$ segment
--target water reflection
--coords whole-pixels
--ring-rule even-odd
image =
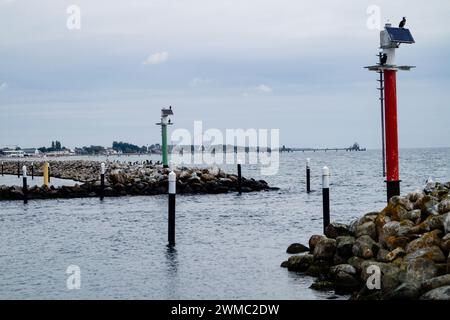
[[[167,244],[165,251],[166,277],[166,283],[165,294],[167,299],[177,299],[179,295],[179,291],[178,288],[179,284],[178,273],[178,256],[176,248]]]
[[[165,252],[166,262],[167,271],[169,276],[175,276],[177,272],[178,264],[177,249],[173,246],[167,245],[166,248]]]

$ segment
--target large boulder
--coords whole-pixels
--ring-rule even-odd
[[[205,182],[213,181],[217,179],[216,178],[214,175],[207,173],[205,173],[201,175],[201,180]]]
[[[375,223],[373,221],[369,221],[367,222],[366,222],[357,226],[356,225],[355,235],[357,238],[363,236],[363,235],[367,235],[371,237],[373,240],[377,240],[377,235]]]
[[[416,210],[406,211],[408,212],[403,212],[400,214],[399,215],[400,220],[408,220],[416,222],[417,221],[421,218],[421,210],[419,209],[414,209]]]
[[[401,216],[405,215],[408,211],[410,211],[414,209],[414,207],[413,203],[409,201],[409,199],[405,197],[395,196],[389,200],[388,206],[382,211],[386,214],[386,215],[390,217],[392,220],[399,221]]]
[[[450,285],[446,286],[445,286],[434,289],[426,293],[419,298],[422,300],[450,300]]]
[[[381,243],[386,244],[387,239],[390,237],[397,236],[400,229],[400,222],[396,221],[389,221],[384,224],[381,229],[379,233],[379,239]]]
[[[347,236],[351,234],[351,233],[348,226],[344,224],[335,222],[331,222],[331,223],[327,225],[325,232],[326,237],[334,239],[341,236]]]
[[[370,276],[372,276],[371,269],[375,267],[370,268],[368,267],[374,266],[378,267],[381,273],[381,291],[386,292],[395,288],[399,285],[400,281],[400,269],[396,266],[392,264],[373,261],[366,261],[361,264],[361,280],[366,283]]]
[[[437,211],[438,209],[439,214],[443,214],[449,212],[450,212],[450,199],[446,199],[442,201],[437,205]],[[450,228],[449,231],[450,233]]]
[[[330,261],[328,260],[319,260],[314,258],[314,260],[306,271],[305,274],[310,276],[317,277],[328,278],[329,276],[329,272],[331,265]]]
[[[336,238],[336,253],[341,257],[349,259],[353,254],[352,251],[352,248],[355,242],[355,238],[351,236],[341,236]]]
[[[450,232],[450,213],[448,213],[447,212],[446,217],[444,220],[444,230],[446,234],[449,234]]]
[[[356,240],[352,248],[352,252],[355,256],[360,257],[365,259],[369,259],[377,255],[379,249],[376,243],[371,237],[367,235],[363,235],[357,239]]]
[[[323,260],[330,261],[332,260],[336,250],[336,240],[334,239],[324,238],[319,241],[316,245],[313,252],[314,258],[318,260]]]
[[[331,275],[335,275],[340,272],[346,273],[352,275],[356,275],[357,273],[356,268],[349,264],[338,264],[340,265],[336,265],[330,268],[330,273]]]
[[[420,296],[421,292],[421,287],[419,283],[405,282],[407,283],[403,283],[397,287],[393,290],[386,293],[387,294],[383,296],[383,299],[388,300],[414,300],[416,299]]]
[[[317,243],[326,237],[322,235],[312,235],[309,240],[308,244],[311,252],[313,252]]]
[[[288,261],[287,262],[287,267],[289,271],[305,272],[310,266],[313,262],[314,258],[313,255],[309,254],[304,254],[306,255],[298,255],[289,257]]]
[[[380,240],[381,236],[382,237],[383,228],[385,224],[391,221],[392,221],[390,217],[388,216],[387,216],[385,211],[382,211],[381,213],[376,216],[375,223],[377,231],[377,234]]]
[[[439,230],[434,230],[432,231],[424,234],[419,238],[412,241],[406,246],[406,253],[410,253],[419,249],[420,249],[431,246],[435,246],[440,244],[440,240],[439,236],[442,232]]]
[[[288,247],[286,252],[289,254],[293,254],[307,252],[309,251],[309,248],[303,245],[304,244],[297,243],[293,243]]]
[[[404,259],[406,262],[419,258],[425,258],[431,260],[435,262],[443,262],[447,261],[441,249],[437,246],[431,246],[414,251],[406,255]]]
[[[447,258],[447,273],[450,273],[450,252]]]
[[[185,180],[189,179],[193,173],[188,170],[184,170],[179,173],[179,177],[177,173],[177,175],[179,179],[184,181]]]
[[[113,172],[108,175],[108,179],[111,184],[120,184],[124,185],[128,183],[129,182],[129,178],[126,173],[124,173],[120,171],[116,171],[114,172]]]
[[[420,209],[422,214],[422,218],[426,218],[430,215],[438,215],[437,206],[439,203],[438,199],[430,195],[425,195],[425,196],[419,199],[418,200],[414,205],[415,209]]]
[[[450,252],[450,233],[447,233],[442,239],[439,245],[442,250],[445,254],[449,254]]]
[[[360,285],[360,282],[357,276],[357,272],[355,268],[348,264],[340,264],[334,266],[330,268],[330,279],[332,279],[334,288],[336,293],[341,294],[349,293],[359,289]]]
[[[412,229],[412,233],[422,233],[431,231],[437,229],[444,231],[444,223],[449,213],[445,213],[447,214],[439,215],[430,215],[421,223],[413,228]]]
[[[389,250],[393,250],[399,247],[405,249],[408,244],[411,240],[411,238],[406,236],[390,236],[385,239],[383,243],[385,247],[389,249]]]
[[[368,222],[375,222],[377,218],[380,213],[376,212],[371,212],[364,215],[364,216],[360,218],[355,220],[350,224],[349,229],[353,236],[354,235],[355,235],[357,228],[362,225]]]
[[[350,265],[354,267],[357,272],[357,273],[361,273],[362,269],[362,264],[368,260],[366,260],[364,259],[356,256],[352,256],[354,257],[349,258],[347,262]]]
[[[437,269],[433,261],[429,259],[423,258],[419,258],[412,260],[408,261],[406,265],[406,275],[405,282],[420,283],[426,280],[436,277],[437,273]]]
[[[447,275],[444,275],[429,279],[423,282],[421,286],[424,292],[432,290],[439,287],[446,286],[450,285],[450,274],[445,274]]]
[[[422,190],[418,190],[413,192],[408,193],[406,197],[407,197],[410,202],[414,204],[415,203],[420,199],[425,196],[424,192]]]

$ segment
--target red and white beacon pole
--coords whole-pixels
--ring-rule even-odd
[[[380,34],[380,46],[382,50],[380,57],[380,63],[374,66],[365,67],[372,71],[376,71],[383,75],[380,85],[380,89],[382,94],[381,101],[384,125],[385,131],[384,133],[385,141],[382,141],[385,152],[384,158],[385,160],[387,191],[387,200],[394,196],[400,195],[399,157],[398,142],[397,100],[396,79],[397,70],[404,70],[408,71],[414,66],[397,66],[395,60],[395,54],[401,43],[414,43],[414,40],[409,30],[405,28],[393,28],[390,24],[386,24],[384,29]]]

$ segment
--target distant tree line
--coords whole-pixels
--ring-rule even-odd
[[[124,142],[120,142],[114,141],[112,145],[112,149],[118,152],[121,152],[125,154],[128,153],[146,153],[148,150],[146,146],[139,147],[139,146],[129,143]]]
[[[87,155],[95,155],[104,154],[105,152],[105,148],[102,146],[96,146],[92,145],[90,146],[85,146],[81,148],[75,148],[75,152],[76,154]]]
[[[44,153],[51,152],[59,151],[63,151],[67,150],[66,147],[63,147],[60,141],[56,140],[51,142],[51,147],[44,147],[38,148],[39,151]]]

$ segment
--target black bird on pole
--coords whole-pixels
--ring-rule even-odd
[[[404,27],[406,23],[406,19],[404,16],[399,25],[399,28],[404,28]]]
[[[388,54],[384,53],[381,58],[380,63],[381,65],[385,65],[387,61],[388,56],[386,55]]]

